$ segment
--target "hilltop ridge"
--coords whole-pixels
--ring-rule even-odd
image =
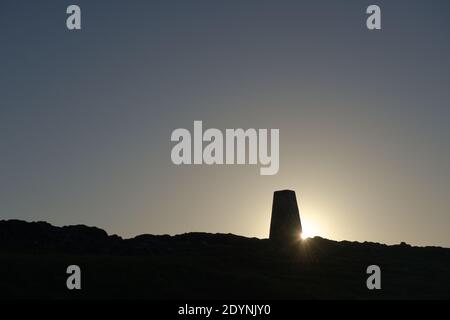
[[[16,220],[0,221],[0,274],[2,278],[0,297],[7,298],[103,299],[110,298],[177,299],[187,298],[226,299],[310,299],[359,298],[363,299],[450,298],[450,249],[437,247],[414,247],[404,243],[391,246],[376,243],[338,242],[318,237],[299,242],[292,246],[280,246],[267,239],[248,238],[230,234],[188,233],[174,236],[145,234],[128,239],[123,239],[116,235],[109,235],[102,229],[82,225],[57,227],[45,222],[28,222]],[[66,267],[71,264],[79,264],[83,272],[83,290],[72,292],[65,289]],[[382,290],[369,291],[366,287],[366,267],[373,264],[379,265],[382,271]]]

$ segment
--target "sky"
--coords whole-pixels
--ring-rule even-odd
[[[263,238],[268,238],[273,191],[283,189],[295,189],[305,232],[336,240],[371,241],[392,244],[403,241],[416,245],[450,245],[450,1],[388,1],[260,0],[64,1],[0,0],[0,219],[44,220],[56,225],[84,224],[99,227],[127,238],[140,234],[177,234],[196,231],[227,233]],[[276,176],[260,176],[258,165],[175,166],[171,160],[171,132],[178,128],[193,129],[193,120],[202,120],[204,128],[275,128],[280,130],[280,169]],[[81,7],[82,31],[69,31],[66,27],[66,7],[75,3]],[[366,7],[378,4],[382,11],[382,30],[370,31],[366,28]]]

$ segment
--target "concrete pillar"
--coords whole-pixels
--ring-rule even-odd
[[[274,241],[287,244],[291,244],[300,240],[302,229],[295,192],[290,190],[283,190],[274,192],[272,211],[270,230],[270,234],[269,238]]]

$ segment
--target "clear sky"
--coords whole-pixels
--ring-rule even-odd
[[[0,219],[45,220],[57,225],[80,224],[94,225],[126,237],[142,233],[173,234],[195,231],[218,232],[260,237],[268,237],[273,190],[290,188],[296,191],[303,224],[309,233],[333,239],[450,246],[450,1],[300,1],[268,0],[57,1],[0,0]],[[192,128],[194,120],[201,120],[206,128],[280,128],[280,172],[274,176],[259,176],[259,166],[174,166],[170,159],[172,131],[177,128]],[[71,32],[66,29],[66,6],[77,3],[82,9],[82,31]],[[378,4],[382,10],[382,31],[367,31],[365,10],[369,4]]]

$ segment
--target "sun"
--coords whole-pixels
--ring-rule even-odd
[[[301,232],[303,233],[300,233],[300,238],[303,240],[308,240],[306,239],[310,238],[305,232]]]
[[[313,238],[319,234],[317,226],[315,224],[307,223],[306,225],[306,222],[303,226],[302,231],[300,235],[300,237],[302,240],[306,240],[310,238]]]

